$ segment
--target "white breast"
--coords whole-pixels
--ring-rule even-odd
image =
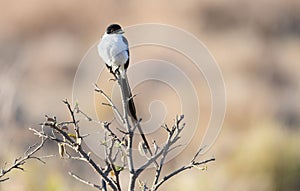
[[[98,53],[104,62],[110,66],[112,66],[114,70],[120,66],[125,64],[128,59],[129,56],[127,50],[128,50],[128,46],[125,41],[124,43],[123,37],[124,38],[121,34],[108,34],[110,35],[105,34],[98,45]]]

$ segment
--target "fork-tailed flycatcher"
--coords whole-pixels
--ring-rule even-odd
[[[138,123],[137,118],[136,111],[127,77],[126,72],[129,65],[129,52],[128,43],[127,39],[123,35],[124,32],[119,24],[110,24],[107,28],[98,45],[98,53],[99,55],[105,63],[110,72],[114,75],[116,79],[120,80],[120,85],[125,96],[128,100],[128,107],[129,113],[134,123]],[[150,154],[152,155],[151,149],[141,128],[139,124],[137,124],[138,129],[140,133],[144,143]]]

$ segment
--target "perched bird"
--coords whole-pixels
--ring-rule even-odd
[[[124,31],[122,29],[120,25],[116,24],[112,24],[107,27],[106,31],[102,37],[100,42],[98,45],[98,52],[100,56],[112,74],[116,75],[118,72],[121,76],[121,77],[125,78],[126,69],[128,68],[129,64],[129,52],[128,43],[127,39],[123,36]]]
[[[126,73],[129,63],[130,57],[128,43],[127,39],[123,35],[124,32],[119,24],[110,24],[107,28],[98,45],[98,53],[99,55],[105,63],[110,72],[120,81],[120,85],[125,96],[128,100],[128,107],[129,113],[134,123],[137,123],[137,118],[136,111],[132,96],[131,89],[129,85]],[[145,145],[151,154],[151,149],[141,128],[138,124],[138,129],[140,132],[142,138]]]
[[[127,78],[126,71],[129,65],[129,52],[128,43],[127,39],[123,35],[124,32],[119,24],[112,24],[107,27],[106,31],[101,39],[100,43],[98,45],[98,53],[99,55],[105,63],[107,67],[110,71],[116,78],[121,80],[121,84],[125,97],[129,99],[128,103],[129,113],[135,120],[137,120],[136,111],[132,96],[131,90]]]

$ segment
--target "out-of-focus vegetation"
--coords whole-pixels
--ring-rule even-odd
[[[65,98],[71,98],[72,83],[78,64],[88,48],[99,39],[107,25],[114,22],[120,23],[124,26],[149,22],[163,23],[177,26],[192,33],[206,44],[218,62],[224,75],[227,91],[227,112],[223,128],[216,143],[206,156],[214,155],[218,161],[209,165],[207,171],[192,171],[184,173],[167,184],[162,190],[252,190],[261,191],[286,190],[295,191],[300,189],[300,105],[299,101],[300,93],[300,2],[291,0],[237,1],[198,1],[194,0],[184,1],[152,1],[146,2],[136,1],[81,1],[59,0],[48,1],[29,0],[25,1],[0,1],[0,16],[0,46],[0,164],[10,161],[24,152],[28,145],[36,141],[34,137],[27,129],[42,121],[44,114],[52,114],[62,118],[67,116],[61,100]],[[93,190],[69,178],[65,169],[80,169],[83,173],[88,172],[85,166],[81,166],[77,163],[70,164],[63,160],[49,159],[47,165],[31,162],[26,167],[26,172],[13,172],[10,180],[0,185],[0,190],[14,190]],[[56,145],[46,145],[50,152],[55,152]],[[202,114],[210,116],[208,112],[202,109]],[[95,177],[90,181],[97,181]]]

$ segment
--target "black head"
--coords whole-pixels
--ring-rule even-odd
[[[121,26],[117,24],[112,24],[108,26],[106,30],[106,33],[109,34],[114,34],[123,33]]]

